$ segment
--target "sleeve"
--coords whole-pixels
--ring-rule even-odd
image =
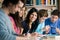
[[[27,26],[25,22],[25,21],[22,22],[23,30],[23,34],[27,32],[28,31],[26,26]]]
[[[16,40],[16,36],[12,35],[14,34],[9,34],[6,24],[4,23],[5,22],[0,19],[0,40]]]
[[[23,28],[26,28],[26,22],[24,20],[22,23]]]
[[[60,30],[60,21],[58,21],[57,26]]]
[[[47,18],[45,21],[45,26],[48,25],[49,25],[49,20]]]

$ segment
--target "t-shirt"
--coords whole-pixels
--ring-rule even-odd
[[[45,25],[45,22],[41,22],[43,23],[39,23],[38,28],[37,26],[36,32],[40,34],[43,34],[43,29]]]
[[[4,9],[0,9],[0,40],[16,40],[16,36],[12,28],[12,26],[9,16],[5,14],[6,13],[2,10]]]
[[[56,27],[60,29],[60,19],[59,17],[57,21],[53,23],[52,21],[51,23],[51,18],[49,18],[45,20],[45,26],[49,25],[50,27],[49,35],[50,34],[57,34],[56,29]]]

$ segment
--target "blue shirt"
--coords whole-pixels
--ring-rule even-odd
[[[60,29],[60,21],[59,17],[57,21],[53,23],[52,21],[51,23],[51,18],[49,18],[45,20],[45,26],[49,25],[50,27],[49,35],[50,34],[57,34],[56,29],[56,27]]]
[[[0,9],[0,40],[16,40],[16,36],[12,28],[12,25],[8,16],[9,15],[6,15],[4,11],[2,10],[4,9]]]
[[[36,32],[40,34],[43,34],[43,29],[45,25],[45,22],[41,22],[43,23],[39,23],[38,28],[37,26]]]

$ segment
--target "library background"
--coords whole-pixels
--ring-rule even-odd
[[[52,10],[57,9],[60,11],[60,0],[22,0],[25,1],[25,4],[27,8],[27,12],[30,8],[34,7],[38,9],[38,10],[43,9],[49,10],[48,11],[48,16],[49,14],[49,18],[51,14],[50,14]],[[0,0],[0,6],[1,8],[1,4],[3,0]]]
[[[58,9],[60,13],[60,0],[22,0],[24,1],[27,8],[27,10],[26,15],[28,11],[33,7],[37,8],[38,10],[43,9],[44,9],[48,10],[49,18],[51,14],[51,13],[54,9]],[[49,40],[55,40],[54,37],[48,37]],[[0,8],[2,5],[1,4],[3,0],[0,0]],[[57,38],[55,39],[58,40],[58,38],[60,39],[60,37],[55,37]],[[44,38],[44,40],[45,40],[45,39]]]
[[[44,9],[48,10],[48,14],[50,18],[51,12],[52,11],[55,9],[59,9],[60,12],[60,2],[59,4],[60,0],[25,0],[26,8],[27,6],[28,10],[32,7],[34,7],[38,9],[38,10],[43,9]]]

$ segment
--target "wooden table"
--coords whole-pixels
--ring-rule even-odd
[[[43,40],[55,40],[55,37],[45,37],[47,38],[43,38]]]
[[[60,36],[47,36],[43,37],[32,37],[28,39],[30,40],[60,40]]]

